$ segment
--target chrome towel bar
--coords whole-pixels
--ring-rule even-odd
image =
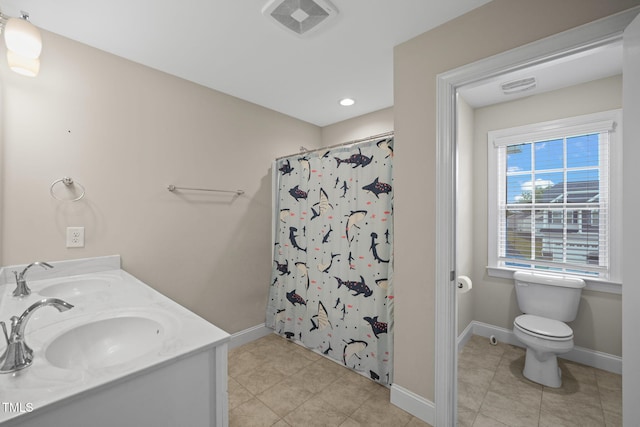
[[[233,193],[237,195],[240,195],[244,194],[244,190],[229,190],[209,189],[203,188],[183,187],[179,187],[172,184],[171,184],[166,188],[171,192],[173,192],[177,190],[202,191],[212,192]]]

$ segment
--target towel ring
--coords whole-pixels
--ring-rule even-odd
[[[73,202],[78,201],[85,196],[85,188],[80,183],[74,182],[73,178],[69,177],[64,177],[57,180],[52,183],[50,187],[50,193],[53,198],[60,201],[69,201]],[[67,187],[74,185],[80,187],[82,193],[77,197],[73,199],[62,199],[56,196],[54,192],[54,186],[61,182]]]

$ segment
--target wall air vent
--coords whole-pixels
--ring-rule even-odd
[[[262,10],[263,14],[274,19],[277,25],[290,31],[300,36],[305,36],[323,27],[338,14],[337,8],[327,0],[270,0]]]
[[[530,77],[502,83],[501,88],[504,94],[507,95],[526,91],[531,90],[535,88],[537,84],[536,77]]]

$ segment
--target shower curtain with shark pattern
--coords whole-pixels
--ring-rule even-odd
[[[393,244],[392,136],[351,145],[289,157],[277,161],[274,171],[278,176],[272,277],[267,312],[267,325],[280,334],[326,355],[382,384],[392,384],[393,304],[392,273]]]

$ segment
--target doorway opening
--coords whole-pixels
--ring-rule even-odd
[[[523,80],[522,85],[526,84],[528,73],[535,68],[544,69],[554,64],[565,64],[598,52],[613,52],[622,39],[622,32],[638,13],[637,8],[568,31],[445,73],[438,77],[438,125],[437,218],[437,228],[436,245],[441,250],[437,253],[436,268],[436,381],[435,388],[436,414],[436,425],[455,425],[457,417],[457,346],[458,328],[456,286],[459,267],[456,246],[458,231],[458,207],[460,154],[458,150],[457,112],[460,94],[468,90],[482,87],[484,83],[511,82]]]

